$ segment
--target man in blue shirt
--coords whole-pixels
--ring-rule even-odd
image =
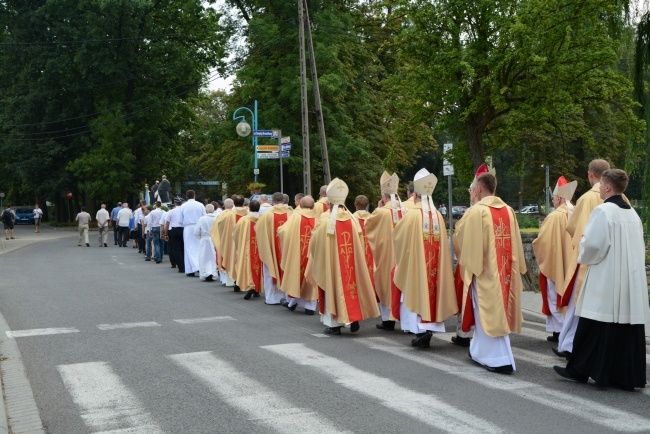
[[[117,216],[118,212],[122,209],[122,203],[118,202],[116,207],[112,209],[110,216],[114,231],[114,240],[116,246],[118,243],[118,233]]]

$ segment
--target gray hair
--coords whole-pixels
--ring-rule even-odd
[[[284,204],[284,195],[281,193],[277,192],[273,194],[272,199],[273,204]]]
[[[234,203],[232,199],[229,198],[224,201],[224,205],[225,209],[231,209],[234,207]]]
[[[209,204],[205,206],[206,210],[206,213],[209,214],[213,213],[214,211],[214,205],[210,204]]]
[[[263,194],[259,196],[259,202],[262,203],[269,203],[269,199],[268,195],[264,194]]]

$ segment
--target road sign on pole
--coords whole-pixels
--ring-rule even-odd
[[[259,175],[260,171],[259,172],[259,168],[255,168],[254,171],[254,175]]]
[[[279,159],[280,157],[278,153],[279,152],[258,152],[257,155],[258,159]],[[282,158],[284,159],[290,157],[290,152],[288,151],[283,151],[282,154]]]
[[[448,153],[452,151],[453,147],[453,143],[445,143],[443,149],[443,175],[445,176],[449,176],[454,175],[454,168],[453,166],[448,159]]]
[[[257,130],[253,131],[253,136],[258,137],[262,137],[276,139],[280,134],[279,130]]]
[[[290,144],[290,136],[285,136],[287,137],[282,137],[281,143],[284,145],[285,144]]]

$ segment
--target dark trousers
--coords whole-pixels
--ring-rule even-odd
[[[171,229],[171,234],[173,255],[179,272],[183,273],[185,272],[184,255],[183,227],[176,227]]]
[[[118,245],[121,246],[126,246],[129,239],[130,233],[130,229],[127,225],[127,227],[118,226]]]
[[[117,243],[118,243],[118,230],[117,221],[113,221],[114,237],[114,242]]]
[[[168,230],[168,239],[165,243],[166,249],[169,256],[170,263],[172,267],[176,267],[177,264],[175,258],[173,244],[173,238],[170,230],[169,232]]]
[[[146,246],[145,237],[141,236],[143,235],[143,228],[141,224],[138,224],[138,228],[137,230],[138,236],[136,239],[139,253],[146,253]]]

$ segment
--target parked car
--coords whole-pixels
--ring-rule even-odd
[[[531,205],[523,207],[522,208],[519,212],[521,214],[539,214],[539,207],[536,205]]]
[[[452,209],[452,217],[455,219],[460,219],[464,214],[466,212],[468,208],[464,206],[454,206]]]
[[[16,213],[16,219],[15,224],[31,224],[31,225],[35,224],[33,215],[34,207],[17,207],[15,211]]]

